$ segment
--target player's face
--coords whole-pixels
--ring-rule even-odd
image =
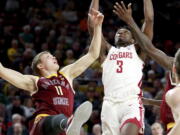
[[[115,40],[115,45],[118,46],[127,46],[131,44],[132,44],[133,39],[132,36],[131,32],[127,29],[123,28],[119,29],[118,29],[117,33],[116,31]]]
[[[50,53],[46,53],[42,55],[41,58],[41,63],[40,63],[42,66],[42,68],[48,71],[58,71],[59,67],[59,65],[56,58],[51,54]]]
[[[154,123],[156,124],[153,124],[151,128],[152,132],[152,135],[163,135],[163,131],[162,126],[158,123]]]

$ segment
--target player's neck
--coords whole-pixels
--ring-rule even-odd
[[[52,76],[50,75],[57,74],[57,71],[43,71],[42,75],[45,77]]]

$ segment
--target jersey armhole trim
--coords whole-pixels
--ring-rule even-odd
[[[169,72],[169,76],[171,85],[175,86],[178,85],[174,82],[173,77],[173,73],[171,72]]]
[[[36,93],[38,92],[38,84],[37,86],[38,80],[41,78],[37,76],[35,76],[35,86],[36,90],[32,92],[31,91],[31,96]]]
[[[63,72],[59,70],[58,73],[62,75],[68,82],[69,83],[74,94],[75,94],[75,90],[73,88],[73,83],[72,85],[66,76]]]

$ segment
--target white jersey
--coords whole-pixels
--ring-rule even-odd
[[[104,95],[105,93],[104,99],[106,99],[114,101],[124,101],[129,99],[130,98],[138,98],[140,93],[141,94],[140,84],[141,86],[143,73],[142,71],[144,63],[139,57],[136,51],[134,44],[131,45],[126,47],[120,47],[119,49],[114,47],[111,47],[107,56],[107,57],[102,65],[103,70],[102,79],[104,86]]]

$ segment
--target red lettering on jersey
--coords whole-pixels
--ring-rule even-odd
[[[110,60],[116,60],[120,58],[128,58],[132,59],[133,55],[132,56],[132,52],[120,52],[116,54],[114,53],[110,55]]]

